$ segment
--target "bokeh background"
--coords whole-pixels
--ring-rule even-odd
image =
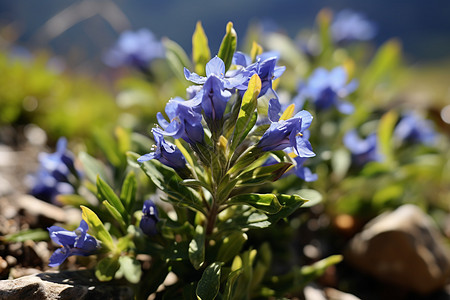
[[[108,0],[78,0],[54,0],[36,1],[19,0],[15,1],[1,1],[0,6],[0,24],[4,31],[10,29],[9,38],[15,40],[17,45],[21,45],[31,50],[38,48],[48,48],[57,55],[64,57],[71,66],[86,70],[100,70],[102,53],[115,42],[119,33],[126,29],[148,28],[159,37],[166,36],[180,44],[190,54],[191,38],[197,20],[201,20],[210,41],[210,47],[213,52],[217,51],[226,23],[232,21],[241,38],[252,23],[262,22],[265,26],[282,31],[294,38],[301,28],[313,26],[315,17],[321,8],[328,7],[335,11],[349,8],[363,13],[379,27],[374,41],[379,45],[391,37],[398,37],[402,42],[406,58],[411,62],[433,62],[448,58],[450,51],[450,2],[445,0],[371,1],[346,0],[326,1],[302,1],[284,0],[274,1],[246,0],[211,1],[199,0],[188,1],[176,0],[172,1]]]

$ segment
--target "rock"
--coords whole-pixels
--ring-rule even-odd
[[[373,220],[366,225],[361,233],[357,234],[350,242],[345,254],[345,259],[356,268],[361,270],[383,281],[423,294],[427,294],[444,287],[450,274],[450,262],[449,251],[443,243],[443,239],[430,218],[416,206],[407,204],[390,213],[383,214]]]
[[[88,299],[108,299],[110,300],[133,299],[133,290],[129,287],[111,283],[105,283],[97,281],[93,273],[87,270],[81,271],[69,271],[54,273],[43,273],[27,276],[12,280],[4,280],[0,281],[0,300],[16,300],[29,299],[38,300],[42,299],[51,300],[55,299],[62,300],[75,299],[79,300]]]

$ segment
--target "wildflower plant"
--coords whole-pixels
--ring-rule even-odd
[[[281,110],[272,80],[281,76],[285,68],[277,66],[278,57],[270,53],[264,54],[256,47],[249,56],[236,52],[237,36],[230,22],[218,53],[211,58],[203,29],[199,22],[193,37],[193,69],[187,65],[182,71],[185,79],[196,85],[187,89],[188,100],[176,96],[167,102],[164,113],[157,113],[158,124],[151,130],[154,142],[148,154],[129,151],[127,155],[129,165],[125,178],[110,180],[98,161],[84,154],[83,163],[88,170],[87,187],[99,200],[96,206],[80,197],[61,197],[65,203],[82,204],[83,220],[76,232],[70,232],[58,227],[49,229],[53,239],[63,247],[53,256],[52,266],[58,265],[69,255],[81,255],[97,254],[99,259],[94,273],[99,280],[106,281],[123,277],[134,284],[137,299],[145,299],[154,292],[171,298],[200,299],[247,299],[257,297],[282,296],[295,290],[299,290],[328,266],[339,261],[341,256],[333,256],[307,268],[294,268],[285,275],[271,274],[272,254],[268,243],[257,248],[247,245],[248,235],[254,230],[265,228],[287,218],[309,200],[299,195],[279,193],[269,187],[286,174],[295,174],[306,181],[316,180],[318,176],[303,164],[315,154],[307,132],[314,118],[307,110],[295,111],[295,104]],[[170,271],[178,278],[173,285],[162,284]],[[262,108],[266,97],[271,98],[268,110]],[[95,169],[99,171],[94,185],[92,174]],[[147,194],[152,190],[139,185],[155,186],[157,190]],[[135,175],[141,169],[148,179]],[[167,55],[170,61],[181,55]],[[169,46],[168,53],[180,50]],[[244,57],[246,61],[242,64],[234,64]],[[115,150],[109,149],[110,157]],[[130,145],[133,139],[129,134]]]

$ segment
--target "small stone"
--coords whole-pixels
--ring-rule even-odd
[[[106,283],[97,281],[94,277],[93,272],[86,270],[81,271],[69,271],[53,273],[43,273],[27,276],[12,280],[0,280],[0,300],[21,300],[26,299],[41,300],[62,300],[75,299],[79,300],[92,299],[126,300],[134,298],[132,289],[128,286],[123,286],[113,282]]]
[[[383,281],[423,294],[428,294],[444,287],[450,275],[450,263],[449,250],[443,242],[443,238],[428,215],[415,205],[407,204],[392,212],[383,214],[373,220],[366,225],[361,233],[357,234],[350,242],[345,254],[345,259],[357,268]]]

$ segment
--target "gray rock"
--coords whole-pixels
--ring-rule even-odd
[[[413,205],[409,204],[403,206],[392,212],[383,214],[368,223],[363,230],[351,240],[345,254],[345,259],[357,268],[383,281],[388,282],[418,293],[427,294],[444,287],[450,275],[450,264],[449,249],[444,245],[442,237],[430,218],[421,209]]]
[[[96,281],[92,272],[86,270],[82,271],[68,271],[56,273],[43,273],[27,276],[12,280],[4,280],[0,281],[0,300],[18,300],[29,299],[38,300],[42,299],[51,300],[55,299],[62,300],[81,300],[94,299],[123,300],[133,299],[133,290],[129,287],[111,283],[104,283]]]

